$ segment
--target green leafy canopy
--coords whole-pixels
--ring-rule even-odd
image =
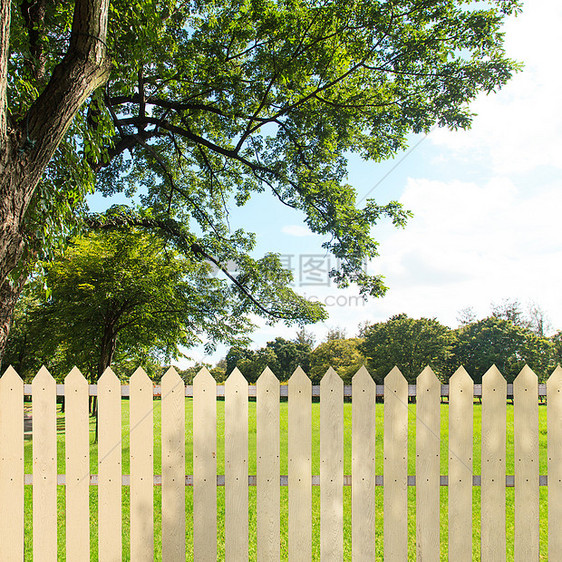
[[[255,237],[246,231],[230,231],[228,216],[231,205],[243,205],[254,194],[267,189],[283,204],[303,212],[309,229],[325,236],[324,247],[339,258],[340,268],[330,273],[340,287],[356,282],[364,295],[381,296],[385,290],[383,278],[364,274],[363,260],[377,256],[377,243],[370,231],[383,216],[403,227],[409,214],[395,202],[381,204],[371,199],[359,208],[354,188],[347,183],[346,154],[355,153],[380,162],[406,146],[408,133],[429,131],[433,125],[468,128],[472,117],[467,105],[480,92],[493,92],[506,82],[518,66],[504,54],[501,25],[506,16],[520,9],[517,1],[410,0],[392,1],[354,0],[247,0],[180,2],[172,0],[115,0],[110,6],[107,44],[113,67],[106,86],[96,91],[80,110],[48,168],[26,215],[30,259],[53,248],[53,241],[67,235],[84,209],[84,196],[95,189],[107,195],[122,193],[136,196],[141,208],[122,209],[108,217],[90,217],[89,226],[117,227],[174,224],[174,229],[156,228],[193,260],[205,258],[223,269],[229,259],[239,264],[232,291],[247,300],[245,311],[290,320],[314,321],[325,315],[320,308],[307,305],[282,286],[289,278],[275,254],[254,258]],[[23,115],[44,84],[33,63],[38,44],[33,42],[23,15],[13,9],[9,82],[10,112]],[[49,2],[38,32],[44,75],[49,75],[65,48],[73,10],[65,3]]]

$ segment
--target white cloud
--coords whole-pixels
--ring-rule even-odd
[[[538,166],[562,167],[560,155],[562,151],[562,113],[560,109],[560,92],[562,88],[562,76],[558,71],[562,40],[560,29],[562,22],[562,5],[554,0],[534,0],[525,4],[523,13],[506,24],[506,48],[509,56],[524,63],[525,69],[513,78],[500,92],[478,98],[471,108],[477,115],[469,132],[452,132],[445,130],[437,130],[429,137],[434,144],[450,148],[467,161],[488,159],[496,173],[517,173],[526,172]]]
[[[303,225],[286,225],[282,227],[281,231],[285,234],[292,236],[299,237],[313,236],[316,235],[305,226]]]
[[[463,307],[473,305],[482,314],[486,314],[492,301],[498,302],[505,298],[517,298],[522,301],[535,300],[551,317],[555,328],[562,328],[562,294],[557,280],[562,272],[562,245],[560,237],[560,211],[562,207],[562,185],[532,192],[521,192],[506,178],[495,178],[484,184],[410,179],[400,202],[415,210],[415,216],[405,230],[396,232],[383,241],[377,269],[386,276],[390,291],[383,304],[391,314],[404,311],[412,315],[438,316],[444,322],[455,325],[456,313]]]

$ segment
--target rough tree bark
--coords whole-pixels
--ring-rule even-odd
[[[8,277],[19,264],[25,249],[25,234],[23,228],[26,211],[44,171],[81,105],[93,91],[105,83],[109,76],[110,64],[106,51],[107,20],[109,0],[75,0],[74,14],[69,47],[63,59],[54,69],[44,89],[22,118],[16,121],[10,117],[7,93],[11,7],[16,4],[8,0],[0,0],[0,297],[0,359],[4,351],[11,318],[13,288],[20,287],[20,280],[14,283]],[[3,288],[7,282],[11,286]]]

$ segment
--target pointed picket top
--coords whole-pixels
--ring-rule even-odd
[[[140,367],[135,370],[133,374],[130,378],[129,385],[137,387],[141,386],[145,386],[148,384],[152,385],[152,381],[142,367]]]
[[[298,366],[293,373],[289,379],[288,383],[295,385],[299,383],[301,384],[307,384],[312,385],[311,381],[302,368]]]
[[[203,383],[212,384],[216,384],[215,380],[206,367],[202,367],[194,378],[193,380],[193,384],[205,384]]]
[[[416,382],[418,390],[422,389],[426,390],[435,389],[436,386],[440,391],[440,384],[441,384],[439,380],[430,366],[426,366],[420,375],[417,377]]]
[[[367,386],[371,384],[375,384],[375,383],[364,364],[360,368],[352,378],[352,385],[356,385]]]
[[[247,397],[247,391],[248,383],[247,381],[238,368],[234,368],[234,369],[225,382],[225,391],[227,394],[234,391],[236,393],[240,392],[244,392]]]
[[[56,382],[45,366],[42,366],[35,377],[33,378],[32,383],[32,388],[38,388],[42,385],[45,390],[46,386],[51,386],[56,387]]]
[[[449,381],[449,385],[454,385],[460,386],[464,388],[465,385],[473,385],[473,380],[463,366],[460,366],[450,378]]]
[[[562,386],[562,367],[559,364],[550,376],[547,381],[547,388],[549,384],[553,386],[558,386],[558,387]]]
[[[3,374],[0,378],[0,385],[21,384],[23,384],[23,381],[14,368],[10,364]]]
[[[325,374],[322,378],[320,382],[320,388],[328,387],[332,387],[343,386],[343,381],[336,371],[331,367],[329,367]]]
[[[257,380],[256,385],[259,388],[263,387],[264,388],[273,388],[278,387],[279,381],[275,375],[268,366],[266,367],[260,376]]]
[[[537,376],[528,365],[525,365],[514,381],[514,391],[522,389],[524,391],[528,389],[533,390],[536,394],[538,391],[538,378]]]
[[[101,384],[110,385],[111,383],[115,384],[115,380],[120,386],[120,381],[119,379],[110,367],[107,367],[104,372],[98,380],[98,385]]]
[[[79,369],[75,365],[70,372],[65,378],[64,381],[65,385],[72,385],[73,387],[77,387],[85,385],[88,386],[88,382]]]
[[[494,391],[498,389],[503,391],[505,394],[507,391],[507,382],[495,364],[482,376],[482,384],[483,392],[486,390],[492,390]]]
[[[161,380],[161,386],[163,387],[165,386],[169,388],[174,388],[176,384],[183,384],[183,379],[179,375],[174,367],[170,367],[163,376]]]
[[[397,389],[405,385],[407,390],[408,382],[402,374],[399,368],[395,366],[390,372],[384,379],[385,393],[387,388],[392,389],[396,392],[397,391],[393,389]]]

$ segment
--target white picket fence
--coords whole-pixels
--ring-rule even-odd
[[[141,368],[131,377],[129,386],[124,386],[109,368],[93,386],[75,368],[59,386],[44,367],[29,386],[10,367],[0,379],[0,560],[24,560],[24,485],[33,485],[33,557],[43,562],[57,561],[57,485],[66,486],[66,560],[88,560],[90,549],[89,486],[98,485],[98,560],[122,560],[122,488],[130,486],[130,560],[153,560],[154,530],[154,485],[162,485],[162,560],[217,560],[217,484],[225,487],[225,559],[230,562],[248,560],[248,485],[257,485],[257,560],[280,560],[280,486],[288,486],[288,560],[312,560],[312,486],[320,485],[320,552],[322,560],[344,560],[343,486],[352,487],[352,560],[375,560],[375,535],[383,531],[385,560],[408,560],[408,486],[416,486],[416,546],[418,560],[440,560],[440,486],[448,486],[448,548],[454,560],[472,560],[472,486],[481,486],[481,560],[506,560],[506,486],[515,486],[515,561],[539,560],[539,486],[548,486],[548,559],[562,561],[562,369],[558,367],[546,384],[548,437],[548,475],[539,475],[538,379],[529,368],[524,368],[513,384],[515,475],[506,475],[506,381],[494,366],[487,372],[478,390],[464,369],[459,369],[444,388],[429,367],[422,372],[413,390],[396,367],[385,379],[383,389],[378,388],[363,367],[355,376],[350,390],[331,368],[316,388],[300,368],[284,388],[267,368],[253,388],[236,369],[221,388],[206,370],[202,370],[188,387],[171,368],[156,388]],[[88,395],[98,396],[99,418],[98,474],[90,474]],[[57,475],[56,394],[65,396],[66,475]],[[257,474],[248,475],[248,395],[257,397]],[[24,475],[24,394],[31,394],[33,413],[33,474]],[[121,398],[130,396],[130,475],[121,474]],[[407,475],[408,395],[416,394],[416,475]],[[440,395],[449,395],[448,475],[440,475]],[[482,394],[481,475],[473,475],[473,396]],[[153,396],[161,395],[162,475],[153,475]],[[320,475],[312,476],[312,394],[320,395]],[[280,395],[288,394],[288,475],[280,475]],[[225,394],[225,475],[217,475],[217,396]],[[352,474],[344,476],[344,393],[352,397]],[[185,475],[185,396],[193,396],[193,475]],[[375,408],[384,407],[384,476],[375,474]],[[186,511],[184,489],[193,485],[193,552],[185,552]],[[382,529],[375,522],[375,486],[384,486],[384,513]],[[376,395],[384,393],[384,404],[376,404]]]

